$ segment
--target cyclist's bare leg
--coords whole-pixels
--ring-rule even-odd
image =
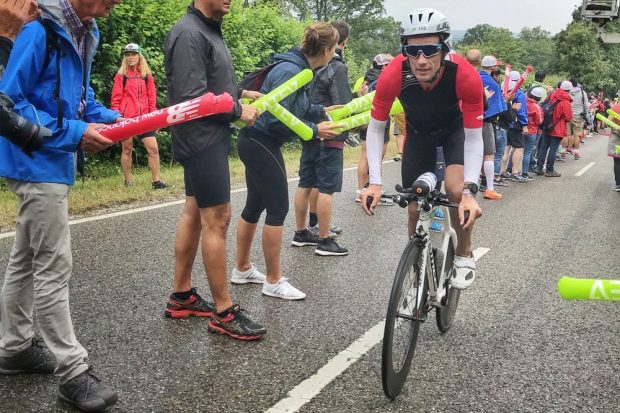
[[[444,182],[446,193],[450,201],[457,204],[461,202],[464,180],[464,165],[453,164],[451,165],[447,165],[445,171],[445,180]],[[458,210],[454,208],[450,208],[451,219],[452,225],[456,232],[458,241],[456,254],[460,256],[467,257],[471,256],[472,250],[472,229],[465,231],[459,221]]]

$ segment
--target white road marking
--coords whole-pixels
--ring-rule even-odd
[[[300,383],[288,392],[287,396],[266,411],[266,413],[293,413],[297,412],[306,404],[319,394],[322,390],[350,367],[354,363],[382,341],[385,320],[382,320],[344,350],[339,353],[331,359],[313,375]],[[482,247],[472,251],[476,261],[489,252],[491,249]]]
[[[575,176],[580,177],[584,174],[591,168],[595,165],[595,162],[592,162],[590,163],[575,174]]]
[[[73,220],[68,221],[70,226],[84,223],[97,221],[116,217],[138,213],[183,204],[186,200],[181,200],[169,202],[143,207],[131,209],[103,215]],[[0,239],[10,238],[15,236],[15,231],[0,234]],[[247,187],[231,190],[231,194],[246,192]],[[289,183],[298,181],[300,177],[294,177],[287,180]],[[357,167],[353,167],[342,170],[345,172],[358,169]],[[392,160],[382,162],[385,164],[395,162]]]

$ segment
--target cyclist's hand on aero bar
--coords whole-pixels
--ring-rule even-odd
[[[460,224],[462,225],[464,230],[468,230],[473,227],[475,221],[482,215],[482,211],[476,200],[474,196],[470,195],[463,194],[462,199],[459,205],[458,211]],[[465,218],[466,213],[468,213],[467,221]]]
[[[367,215],[374,215],[374,210],[381,198],[382,192],[381,185],[371,184],[363,190],[360,195],[362,208],[363,208]],[[370,197],[373,201],[369,204],[368,204]]]

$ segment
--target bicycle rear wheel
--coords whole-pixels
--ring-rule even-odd
[[[446,258],[445,267],[444,271],[446,271],[446,293],[444,298],[442,301],[442,307],[438,307],[436,310],[436,318],[437,326],[441,333],[446,333],[450,328],[454,319],[459,302],[461,290],[452,287],[449,282],[453,274],[454,268],[454,258],[455,256],[453,243],[449,243]]]
[[[385,395],[393,401],[401,392],[409,372],[417,341],[420,323],[424,321],[427,311],[426,303],[428,292],[427,275],[420,272],[424,258],[421,247],[412,239],[403,252],[396,273],[389,301],[384,333],[382,355],[382,382]]]

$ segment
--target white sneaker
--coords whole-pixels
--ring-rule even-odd
[[[469,288],[475,279],[475,275],[476,265],[475,261],[473,257],[469,257],[455,256],[454,267],[455,270],[450,280],[451,285],[455,288],[461,290]]]
[[[287,278],[282,277],[278,283],[272,284],[266,281],[263,283],[262,294],[273,297],[280,298],[287,300],[300,300],[305,298],[306,294],[294,287],[289,283]]]
[[[264,283],[266,278],[265,275],[258,271],[254,264],[251,264],[251,268],[246,271],[240,271],[234,268],[232,272],[231,281],[234,284],[245,284],[249,283],[262,284]]]

